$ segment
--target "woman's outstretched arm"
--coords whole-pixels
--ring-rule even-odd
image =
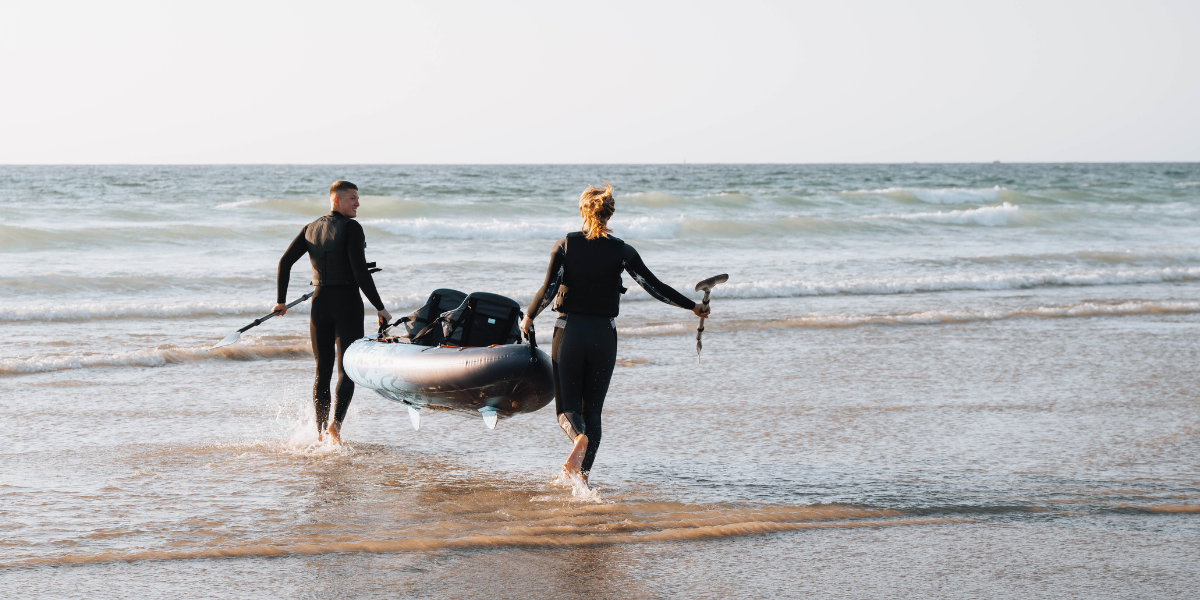
[[[695,311],[696,303],[668,285],[662,282],[647,268],[637,251],[632,246],[625,244],[623,259],[625,269],[635,281],[653,297],[667,304]]]

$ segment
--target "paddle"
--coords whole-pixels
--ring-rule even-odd
[[[704,295],[702,303],[703,307],[702,313],[708,313],[710,294],[712,288],[719,284],[726,282],[728,279],[728,274],[722,274],[704,280],[696,284],[695,291],[704,291]],[[696,340],[697,362],[699,365],[700,359],[700,354],[702,347],[701,337],[704,330],[704,324],[705,318],[701,316],[697,332]]]
[[[238,341],[242,333],[261,324],[267,320],[279,314],[278,310],[258,319],[244,327],[227,336],[210,349],[214,349],[226,346],[234,343]],[[285,306],[289,309],[309,299],[314,294],[310,292],[306,294]]]

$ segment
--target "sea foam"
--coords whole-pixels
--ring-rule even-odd
[[[850,328],[874,325],[909,326],[998,321],[1021,318],[1067,318],[1112,317],[1159,314],[1200,314],[1200,302],[1165,302],[1131,301],[1115,303],[1089,302],[1074,304],[997,310],[939,310],[892,314],[870,315],[815,314],[779,319],[724,321],[716,325],[717,329],[742,330],[804,328]],[[619,335],[631,337],[689,335],[695,332],[694,323],[674,323],[669,324],[619,328]]]
[[[261,301],[210,301],[167,303],[139,302],[101,303],[72,303],[40,304],[0,309],[0,322],[11,321],[59,321],[82,320],[159,318],[190,318],[220,316],[262,316],[270,312],[271,304]],[[390,311],[401,311],[421,306],[427,298],[427,294],[412,294],[383,297],[385,307]],[[309,314],[311,303],[305,302],[289,309],[289,314]],[[364,312],[373,314],[374,309],[364,304]],[[525,295],[529,299],[533,298],[531,293]]]
[[[160,303],[131,302],[125,303],[85,303],[43,304],[10,308],[0,308],[0,321],[50,321],[137,318],[171,318],[234,315],[264,314],[270,312],[270,307],[266,302],[228,301],[224,302],[194,302]],[[310,309],[306,303],[292,308],[290,312],[306,314]]]
[[[363,225],[393,234],[420,239],[483,240],[497,241],[514,240],[551,240],[561,238],[566,232],[578,230],[580,222],[576,219],[539,220],[521,219],[503,220],[499,219],[483,220],[418,218],[414,219],[362,219]],[[626,219],[613,218],[611,226],[617,236],[630,239],[667,239],[675,237],[683,223],[683,217],[675,218],[634,217]]]
[[[862,220],[883,219],[893,219],[946,224],[969,225],[977,225],[990,227],[1005,226],[1020,223],[1024,218],[1019,206],[1005,202],[1001,205],[984,207],[975,209],[899,214],[869,215],[857,218]]]
[[[959,274],[904,277],[874,277],[831,279],[794,279],[735,281],[721,286],[721,296],[733,298],[780,298],[847,294],[856,295],[885,295],[955,291],[978,291],[1024,289],[1053,286],[1133,285],[1155,283],[1200,281],[1200,267],[1167,267],[1147,269],[1104,269],[1084,271],[1067,271],[1057,270],[984,274]],[[262,316],[271,308],[261,301],[224,301],[219,302],[142,303],[138,302],[40,304],[0,309],[0,321],[53,321],[156,318],[191,318],[217,316]],[[384,302],[389,311],[402,313],[420,306],[428,296],[423,293],[384,297]],[[534,290],[500,289],[494,291],[526,305],[533,299]],[[638,286],[632,285],[624,298],[630,301],[651,300],[650,296]],[[303,303],[290,310],[295,314],[308,314],[310,303]],[[672,281],[677,290],[688,290],[692,284],[684,281]],[[364,315],[374,311],[365,305]],[[688,292],[695,299],[700,295]]]
[[[328,214],[330,206],[328,197],[303,197],[288,199],[271,198],[261,199],[252,199],[223,203],[216,206],[217,210],[237,210],[254,209],[317,217]],[[358,218],[385,218],[414,217],[434,210],[437,206],[405,198],[366,195],[361,197],[361,205],[358,211]]]
[[[1006,189],[997,185],[991,188],[930,188],[894,187],[879,189],[846,191],[841,193],[849,195],[882,195],[897,198],[915,199],[928,204],[954,204],[995,202]]]
[[[742,298],[769,298],[850,294],[858,295],[897,294],[974,290],[978,291],[1024,289],[1051,286],[1080,286],[1123,285],[1191,281],[1200,281],[1200,267],[1180,268],[1168,268],[1154,269],[1122,269],[1079,271],[1053,271],[980,274],[957,274],[937,276],[853,278],[822,281],[800,280],[764,280],[729,283],[721,286],[721,295]]]
[[[206,360],[257,360],[279,358],[312,357],[309,344],[289,344],[283,345],[243,343],[212,350],[205,346],[155,348],[113,353],[44,355],[27,358],[16,358],[0,359],[0,375],[12,375],[100,367],[134,366],[139,367],[160,367],[165,365]]]

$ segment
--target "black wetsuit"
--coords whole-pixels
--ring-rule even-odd
[[[313,269],[313,283],[316,287],[312,301],[310,321],[310,336],[316,363],[316,372],[313,395],[318,431],[323,431],[327,425],[331,403],[330,382],[336,361],[338,376],[334,421],[343,422],[354,393],[354,383],[346,374],[342,364],[343,354],[350,344],[364,336],[364,317],[363,302],[358,292],[360,288],[377,311],[384,309],[365,260],[365,237],[361,224],[335,211],[305,226],[279,261],[277,280],[277,302],[285,303],[291,268],[305,253],[309,254]]]
[[[619,312],[619,299],[624,290],[621,284],[621,272],[626,272],[651,295],[662,302],[691,310],[696,303],[654,277],[633,247],[614,237],[589,240],[580,232],[573,232],[555,244],[544,284],[535,295],[527,311],[530,319],[534,318],[557,299],[554,309],[561,314],[555,325],[552,349],[556,410],[559,425],[572,441],[580,434],[588,435],[588,446],[582,464],[582,472],[591,470],[602,435],[601,414],[604,400],[615,365],[617,342],[615,319]]]

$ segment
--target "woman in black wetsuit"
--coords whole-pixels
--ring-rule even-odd
[[[615,318],[618,314],[620,295],[625,292],[621,279],[622,271],[628,272],[647,292],[660,301],[692,311],[698,316],[710,316],[700,313],[702,307],[657,279],[645,265],[636,250],[611,234],[606,224],[615,210],[612,185],[607,183],[605,188],[588,187],[580,197],[579,208],[584,220],[583,231],[570,233],[555,244],[544,284],[534,296],[521,327],[528,335],[534,318],[554,301],[553,309],[561,314],[555,324],[552,349],[556,410],[559,425],[575,445],[562,470],[567,476],[579,475],[586,484],[601,438],[601,412],[615,364],[617,344]]]

